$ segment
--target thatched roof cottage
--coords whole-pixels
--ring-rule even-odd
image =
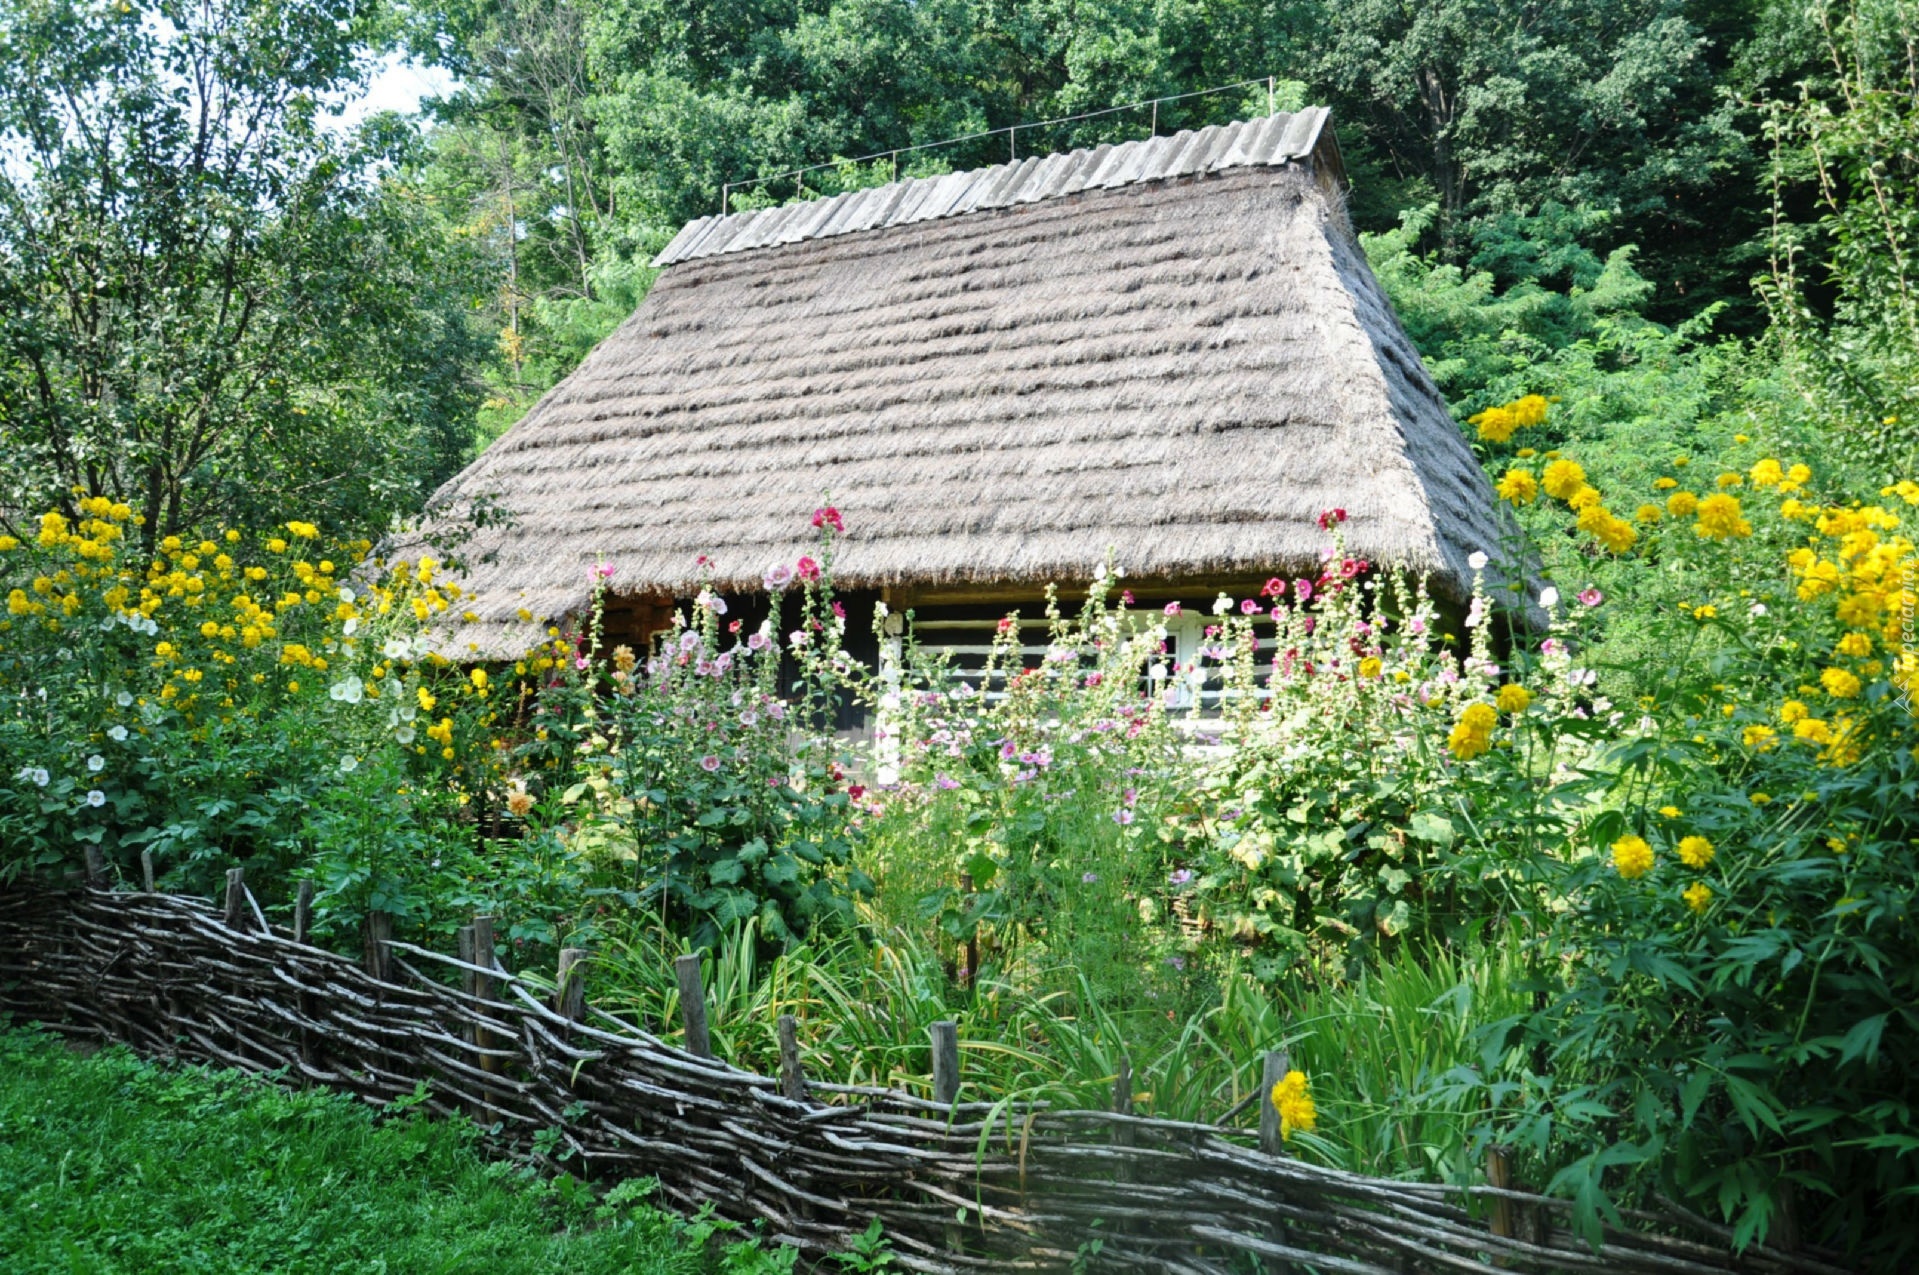
[[[1269,575],[1315,569],[1325,540],[1314,519],[1326,507],[1345,507],[1353,552],[1429,576],[1436,593],[1457,599],[1470,590],[1469,555],[1501,540],[1495,497],[1361,254],[1343,213],[1344,173],[1326,110],[1313,110],[890,185],[819,201],[693,221],[656,259],[664,271],[638,311],[433,501],[454,513],[483,496],[514,520],[483,528],[463,550],[481,621],[459,636],[482,656],[507,656],[537,634],[517,613],[556,618],[585,606],[593,563],[617,565],[609,630],[633,641],[709,575],[725,591],[754,595],[769,565],[793,561],[815,543],[809,517],[828,495],[848,519],[835,573],[855,612],[882,598],[964,643],[966,630],[1038,597],[1045,582],[1085,582],[1111,552],[1139,599],[1247,594]]]

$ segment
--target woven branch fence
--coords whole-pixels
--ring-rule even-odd
[[[392,940],[371,925],[363,964],[304,943],[307,894],[302,894],[293,932],[270,925],[235,871],[223,909],[187,896],[15,884],[0,895],[0,1009],[75,1034],[124,1042],[145,1053],[202,1061],[351,1091],[378,1105],[412,1095],[423,1080],[430,1111],[474,1115],[513,1150],[570,1151],[569,1167],[597,1177],[654,1176],[673,1205],[764,1225],[767,1237],[816,1257],[839,1251],[878,1217],[902,1267],[933,1273],[1058,1269],[1089,1253],[1096,1269],[1207,1273],[1262,1268],[1367,1275],[1415,1272],[1587,1272],[1626,1275],[1841,1272],[1829,1258],[1754,1248],[1734,1257],[1725,1230],[1687,1212],[1631,1213],[1597,1253],[1568,1231],[1566,1202],[1493,1186],[1463,1188],[1365,1178],[1265,1152],[1236,1130],[1108,1112],[929,1100],[894,1091],[806,1082],[786,1022],[783,1076],[766,1078],[666,1044],[584,1004],[573,952],[563,953],[554,1003],[497,965],[487,918],[462,934],[465,961]],[[936,1095],[957,1090],[956,1049],[949,1024],[937,1025],[931,1045]],[[704,1053],[705,1022],[696,966],[681,965],[689,1000],[688,1045]]]

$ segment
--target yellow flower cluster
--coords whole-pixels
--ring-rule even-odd
[[[1497,713],[1493,706],[1481,702],[1468,705],[1462,712],[1451,731],[1448,741],[1448,749],[1460,760],[1469,760],[1491,749],[1492,733],[1497,724]]]
[[[1270,1099],[1279,1117],[1282,1140],[1289,1140],[1294,1132],[1311,1132],[1316,1128],[1317,1114],[1308,1079],[1302,1071],[1290,1070],[1270,1089]]]
[[[1640,836],[1629,834],[1613,842],[1611,848],[1613,863],[1621,878],[1631,880],[1649,873],[1654,865],[1654,853],[1650,845]]]
[[[1468,418],[1468,424],[1476,426],[1479,439],[1496,443],[1507,443],[1517,429],[1539,425],[1546,419],[1549,402],[1547,398],[1536,394],[1524,396],[1512,402],[1488,408]]]

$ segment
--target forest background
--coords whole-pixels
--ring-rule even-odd
[[[0,508],[38,511],[83,486],[154,509],[147,538],[218,519],[254,524],[291,502],[342,529],[377,535],[514,421],[640,302],[654,275],[647,261],[686,219],[718,211],[723,182],[740,208],[890,179],[889,161],[774,177],[792,168],[911,147],[900,171],[923,174],[999,161],[1006,135],[950,139],[1249,80],[1251,85],[1020,133],[1024,153],[1117,141],[1314,102],[1330,105],[1352,182],[1351,213],[1415,338],[1461,413],[1535,387],[1512,376],[1629,324],[1699,349],[1730,338],[1766,355],[1835,425],[1864,432],[1880,462],[1910,450],[1910,431],[1885,425],[1911,391],[1914,78],[1907,3],[1867,0],[1861,7],[1754,0],[1448,0],[1420,5],[1273,0],[926,0],[564,0],[408,5],[349,0],[111,4],[8,0],[0,10],[0,56],[14,71],[0,90],[0,298],[0,433],[10,458]],[[375,69],[404,53],[454,85],[415,116],[340,121]]]

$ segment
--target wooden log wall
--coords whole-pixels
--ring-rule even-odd
[[[305,944],[266,919],[238,878],[220,909],[193,898],[87,887],[57,890],[16,883],[0,891],[0,1009],[73,1034],[127,1043],[145,1055],[199,1061],[350,1091],[377,1105],[408,1096],[425,1080],[432,1112],[474,1115],[506,1149],[528,1153],[538,1132],[555,1129],[567,1169],[597,1177],[656,1176],[662,1197],[689,1212],[706,1204],[814,1257],[841,1250],[877,1216],[904,1269],[937,1273],[1061,1269],[1098,1245],[1094,1269],[1224,1275],[1257,1254],[1273,1269],[1377,1275],[1419,1272],[1705,1275],[1726,1272],[1835,1274],[1843,1269],[1827,1257],[1754,1248],[1733,1256],[1727,1232],[1693,1215],[1632,1213],[1596,1253],[1568,1232],[1566,1202],[1493,1186],[1462,1188],[1364,1178],[1264,1152],[1236,1130],[1133,1116],[1129,1093],[1117,1092],[1112,1112],[923,1099],[900,1092],[826,1084],[804,1078],[796,1043],[780,1077],[763,1077],[666,1044],[591,1008],[579,952],[567,951],[556,1005],[496,963],[489,917],[461,937],[465,961],[394,940],[376,922],[360,963]],[[943,1096],[958,1087],[959,1054],[943,1025],[928,1054]],[[696,1045],[705,1032],[704,1004],[685,1012]],[[687,996],[700,998],[696,968],[679,972]],[[1505,1203],[1541,1221],[1514,1227]]]

